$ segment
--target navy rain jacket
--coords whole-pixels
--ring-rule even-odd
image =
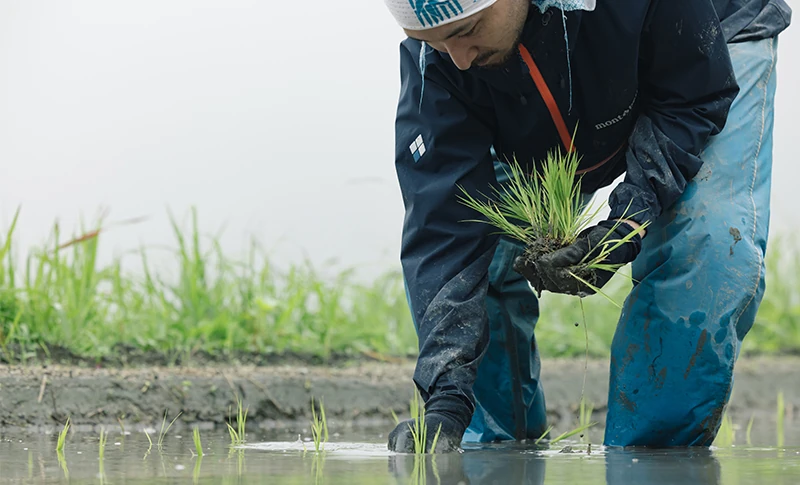
[[[626,176],[610,195],[611,217],[621,216],[630,202],[639,222],[657,217],[677,200],[702,163],[698,155],[708,139],[723,128],[730,105],[739,91],[725,43],[775,36],[789,24],[790,10],[781,0],[600,0],[594,12],[566,12],[570,63],[568,67],[561,12],[552,8],[543,14],[531,6],[521,43],[534,61],[571,136],[578,123],[575,146],[582,159],[579,170],[586,170],[581,186],[587,194],[612,183],[622,173]],[[520,51],[503,69],[459,71],[447,56],[428,48],[423,98],[421,102],[420,42],[406,38],[400,48],[402,83],[396,121],[396,168],[406,212],[401,247],[401,259],[414,321],[418,328],[420,351],[414,378],[424,397],[449,394],[472,400],[472,384],[489,336],[485,302],[488,269],[498,240],[491,225],[464,221],[477,218],[477,213],[458,202],[459,185],[474,195],[491,193],[489,187],[496,184],[492,151],[502,160],[512,160],[529,165],[565,143]]]

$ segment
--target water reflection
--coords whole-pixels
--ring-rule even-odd
[[[616,485],[646,483],[653,484],[690,484],[715,485],[721,483],[721,468],[719,462],[710,449],[696,448],[698,449],[680,449],[665,451],[630,451],[614,449],[608,450],[606,454],[606,480],[608,485]]]
[[[454,484],[513,484],[543,485],[547,483],[562,483],[620,485],[644,484],[657,485],[689,484],[696,485],[719,485],[721,481],[721,468],[719,462],[709,449],[653,450],[611,450],[599,454],[589,455],[581,451],[568,457],[558,452],[540,453],[522,452],[474,451],[434,456],[397,455],[389,457],[389,471],[398,484],[431,485]],[[556,465],[559,460],[574,460],[575,463]],[[598,465],[605,465],[605,476]],[[548,464],[553,472],[547,475]]]

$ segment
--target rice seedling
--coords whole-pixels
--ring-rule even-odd
[[[99,466],[99,470],[98,472],[100,479],[101,484],[105,482],[104,459],[104,453],[107,440],[107,433],[104,427],[100,430],[99,447],[98,452]]]
[[[553,429],[554,427],[553,425],[549,425],[541,435],[536,439],[534,443],[537,445],[546,438]]]
[[[105,430],[105,428],[101,428],[99,440],[99,459],[102,461],[104,458],[104,453],[107,441],[108,434]]]
[[[428,428],[425,422],[425,412],[424,403],[416,389],[410,403],[410,411],[412,423],[408,424],[410,429],[414,443],[414,453],[417,455],[435,452],[441,430],[441,422],[431,442],[429,449],[426,450]]]
[[[588,440],[589,429],[592,425],[591,421],[593,410],[593,405],[586,402],[586,399],[582,397],[580,401],[579,408],[579,426],[584,428],[587,431],[585,436]],[[581,441],[585,440],[584,439],[584,435],[581,435]]]
[[[237,427],[235,428],[230,424],[230,420],[226,423],[231,440],[231,446],[242,444],[245,442],[245,435],[247,414],[249,410],[249,406],[245,409],[243,409],[242,403],[238,396],[236,396],[237,406]]]
[[[596,422],[592,422],[585,424],[581,425],[569,431],[563,433],[555,438],[550,440],[550,444],[554,444],[563,440],[579,434],[596,425]]]
[[[167,415],[167,411],[165,411],[164,417],[162,421],[161,429],[159,435],[157,443],[157,447],[160,452],[163,447],[163,441],[167,433],[174,423],[183,412],[179,412],[177,416],[170,422],[168,426],[166,424]]]
[[[149,445],[143,458],[143,461],[146,460],[147,456],[150,454],[153,444],[152,440],[148,431],[145,428],[144,432],[147,438]]]
[[[69,480],[69,472],[64,453],[64,449],[67,435],[71,426],[70,421],[70,417],[68,417],[66,421],[64,426],[58,435],[56,448],[57,458],[58,462],[62,469],[66,479]]]
[[[754,414],[753,412],[746,428],[746,443],[748,446],[752,446],[751,435],[752,428],[754,423]]]
[[[64,426],[58,435],[57,442],[56,451],[60,453],[63,452],[68,432],[71,426],[70,421],[70,417],[68,417],[66,421]]]
[[[204,453],[203,452],[200,434],[199,428],[196,425],[193,429],[193,440],[195,447],[195,451],[197,456],[202,457]]]
[[[324,445],[328,440],[328,429],[323,402],[320,400],[319,406],[320,410],[318,415],[314,403],[314,399],[312,395],[311,402],[311,410],[312,414],[311,429],[313,439],[316,453],[324,450]]]
[[[485,217],[468,221],[495,225],[499,233],[524,243],[526,247],[523,257],[530,263],[535,263],[541,256],[574,243],[581,232],[589,226],[602,209],[586,203],[586,196],[581,193],[581,177],[576,176],[580,159],[575,152],[564,154],[560,151],[551,151],[542,163],[542,173],[526,174],[516,160],[508,164],[510,171],[506,169],[507,183],[500,184],[500,188],[492,187],[496,200],[482,194],[480,200],[460,187],[463,195],[458,198],[464,204]],[[569,270],[572,276],[603,296],[607,296],[594,285],[594,270],[615,272],[625,265],[612,265],[603,262],[613,250],[628,242],[647,227],[647,222],[622,238],[613,238],[614,230],[622,223],[618,221],[599,243],[598,248]],[[625,217],[633,216],[626,211]],[[541,296],[541,288],[536,289]]]
[[[735,428],[731,418],[726,411],[723,415],[720,426],[713,444],[718,447],[730,447],[734,445],[735,441]]]
[[[567,431],[548,441],[549,444],[554,444],[581,433],[596,425],[596,422],[586,422],[571,430]],[[554,425],[549,425],[547,429],[533,442],[537,445],[541,443],[551,433],[554,428]]]
[[[777,439],[777,445],[779,448],[784,446],[785,440],[785,429],[784,425],[785,415],[785,407],[784,396],[783,391],[779,391],[777,398],[777,412],[776,417]]]

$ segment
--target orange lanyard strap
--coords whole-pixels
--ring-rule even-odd
[[[575,150],[573,142],[563,118],[554,98],[531,55],[524,45],[519,44],[519,50],[522,57],[529,70],[531,76],[536,86],[546,105],[564,146],[569,154]]]

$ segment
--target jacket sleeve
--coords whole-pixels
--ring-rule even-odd
[[[609,195],[610,218],[625,217],[639,222],[652,221],[673,205],[685,190],[687,183],[699,172],[702,162],[698,156],[711,136],[719,133],[724,127],[730,107],[739,90],[721,28],[711,0],[654,0],[642,35],[640,81],[643,103],[640,116],[628,141],[626,177]]]
[[[437,65],[427,65],[423,100],[420,105],[421,77],[418,60],[420,43],[406,39],[401,46],[401,89],[396,121],[396,169],[405,210],[401,248],[401,260],[411,309],[419,339],[419,354],[414,379],[425,401],[432,395],[452,394],[472,401],[472,386],[478,363],[488,343],[488,321],[484,305],[488,284],[488,270],[497,241],[489,224],[464,221],[478,219],[480,214],[459,202],[460,186],[476,197],[488,193],[495,180],[491,151],[493,132],[486,116],[468,102],[465,95],[450,82]]]

